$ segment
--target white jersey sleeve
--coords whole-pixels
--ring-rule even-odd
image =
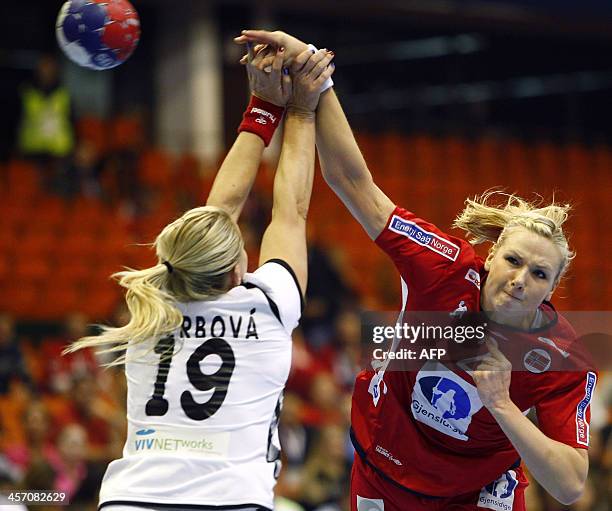
[[[273,259],[266,262],[253,273],[245,275],[244,282],[247,287],[251,286],[258,287],[266,296],[272,310],[278,318],[289,335],[298,324],[304,306],[303,295],[294,272],[285,261],[278,259]]]

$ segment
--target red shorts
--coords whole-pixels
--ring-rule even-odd
[[[444,498],[430,498],[419,496],[401,488],[384,479],[356,454],[351,475],[351,511],[483,511],[487,510],[502,511],[526,511],[524,493],[528,483],[521,467],[507,471],[496,481],[477,491],[454,497]]]

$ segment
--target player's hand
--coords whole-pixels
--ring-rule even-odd
[[[307,113],[314,112],[318,104],[321,88],[326,80],[334,73],[334,66],[331,62],[334,56],[333,52],[325,50],[320,50],[314,53],[310,49],[306,49],[295,58],[291,67],[291,72],[293,84],[292,94],[288,106],[290,110]]]
[[[509,392],[511,378],[512,364],[499,349],[497,342],[493,338],[488,338],[486,342],[489,353],[483,357],[476,370],[470,373],[476,384],[479,396],[484,406],[492,413],[502,408],[511,403]]]
[[[309,48],[307,44],[292,36],[281,31],[249,30],[243,30],[240,36],[236,37],[234,41],[239,44],[244,44],[248,42],[260,45],[267,45],[276,48],[285,47],[285,65],[290,64],[300,53]],[[246,63],[246,56],[242,58],[241,63]],[[260,48],[256,47],[256,50]]]
[[[270,103],[284,107],[287,103],[291,96],[291,80],[289,76],[283,72],[283,68],[284,48],[279,48],[274,51],[270,48],[255,53],[253,46],[250,42],[247,46],[248,52],[247,57],[248,61],[246,66],[250,90],[252,94]]]

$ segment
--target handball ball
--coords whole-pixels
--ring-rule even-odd
[[[110,69],[121,64],[132,54],[138,43],[140,35],[140,24],[138,14],[128,0],[68,0],[63,5],[59,13],[56,24],[56,35],[59,45],[67,56],[78,65],[96,70]]]

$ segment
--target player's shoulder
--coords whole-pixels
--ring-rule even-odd
[[[304,300],[302,291],[294,271],[288,263],[281,259],[272,259],[267,261],[252,273],[245,274],[241,287],[249,292],[261,293],[268,303],[272,312],[289,332],[296,327],[304,307]]]
[[[464,239],[450,234],[431,221],[418,216],[412,211],[396,206],[389,218],[385,227],[376,240],[377,244],[386,250],[395,246],[402,246],[404,250],[417,249],[433,258],[437,258],[451,262],[456,262],[461,259],[475,258],[475,252],[471,244]]]

